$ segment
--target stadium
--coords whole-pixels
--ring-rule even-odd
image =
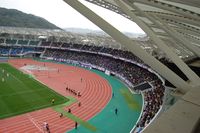
[[[200,81],[199,77],[200,71],[199,57],[200,53],[199,46],[199,29],[200,3],[196,0],[191,1],[187,0],[87,0],[86,1],[110,10],[119,14],[133,21],[141,27],[146,34],[146,36],[139,38],[132,38],[128,37],[115,28],[79,1],[75,0],[63,0],[68,4],[99,27],[110,36],[100,36],[73,34],[62,30],[10,27],[0,26],[0,132],[12,133],[35,132],[50,132],[61,133],[65,132],[74,133],[90,133],[94,132],[101,133],[137,133],[141,132],[150,133],[198,133],[200,130],[200,103],[199,99],[200,91]]]

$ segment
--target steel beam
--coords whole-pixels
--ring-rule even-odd
[[[200,79],[184,62],[168,47],[161,39],[157,37],[151,29],[130,10],[129,9],[127,5],[128,4],[121,0],[115,0],[115,1],[124,12],[131,17],[133,21],[137,23],[146,33],[157,45],[167,56],[169,58],[174,62],[177,66],[188,78],[193,85],[196,86],[200,84]],[[130,3],[129,6],[133,7],[133,9],[137,9],[136,8],[140,11],[137,7]],[[140,12],[141,14],[143,13],[141,12]]]
[[[151,67],[152,69],[156,71],[164,77],[178,88],[181,88],[180,91],[185,92],[189,90],[189,89],[193,87],[178,76],[172,71],[152,56],[150,55],[140,47],[133,42],[132,40],[123,34],[118,30],[99,16],[87,7],[77,0],[63,0],[69,5],[80,13],[91,21],[104,31],[110,35],[114,39],[123,45],[132,52],[138,57]]]

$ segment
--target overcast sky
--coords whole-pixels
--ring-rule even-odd
[[[96,30],[100,29],[75,10],[68,5],[62,0],[0,0],[0,7],[3,7],[13,9],[17,9],[26,13],[33,14],[44,18],[61,28],[67,28],[71,27],[76,28],[84,28]],[[131,32],[138,33],[143,33],[143,31],[134,23],[118,14],[114,13],[113,12],[95,5],[84,1],[85,0],[80,0],[82,1],[91,9],[94,11],[115,27],[121,31]]]

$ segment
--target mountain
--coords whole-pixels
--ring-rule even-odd
[[[85,29],[79,28],[64,28],[64,30],[70,32],[80,34],[91,35],[104,36],[108,36],[104,31],[98,30]],[[146,36],[145,34],[141,33],[136,33],[124,32],[125,35],[131,38],[142,38]]]
[[[70,32],[75,33],[82,34],[95,33],[100,31],[88,29],[80,28],[64,28],[64,30]]]
[[[37,28],[52,29],[60,29],[60,28],[53,24],[49,22],[43,18],[30,14],[27,14],[15,9],[11,9],[1,8],[0,6],[0,26],[17,27],[33,28]]]

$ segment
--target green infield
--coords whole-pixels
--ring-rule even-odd
[[[17,115],[47,107],[53,106],[64,103],[68,101],[68,99],[63,96],[60,95],[54,91],[33,78],[29,75],[22,72],[16,69],[10,65],[5,63],[0,63],[0,119]],[[54,100],[53,104],[52,102],[53,98]]]

